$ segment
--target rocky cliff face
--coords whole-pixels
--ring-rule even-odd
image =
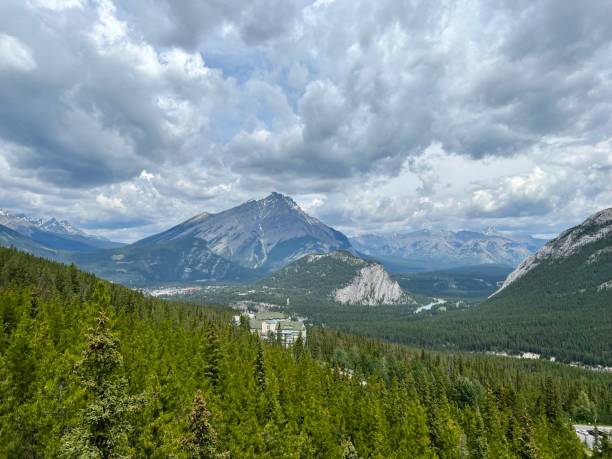
[[[400,286],[397,282],[392,280],[388,274],[380,264],[371,264],[360,269],[349,285],[334,291],[333,296],[335,301],[344,304],[368,305],[372,306],[384,304],[400,304],[413,303],[414,301],[404,293]]]

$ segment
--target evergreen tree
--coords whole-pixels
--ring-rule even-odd
[[[258,350],[256,359],[255,364],[255,378],[257,386],[261,392],[265,391],[266,387],[266,374],[264,356],[263,349],[261,344],[258,340]]]
[[[295,341],[292,347],[292,351],[293,355],[296,360],[300,360],[304,357],[305,351],[304,342],[301,333]]]
[[[163,301],[117,285],[98,281],[94,276],[12,250],[0,249],[0,457],[142,457],[157,458],[211,455],[218,458],[219,444],[227,445],[233,457],[338,457],[355,455],[346,438],[363,457],[568,457],[583,458],[583,447],[565,417],[581,413],[587,423],[591,412],[604,424],[612,422],[611,375],[546,362],[419,350],[320,327],[309,327],[308,351],[297,356],[298,342],[291,349],[262,344],[249,331],[230,325],[232,312],[217,307]],[[187,415],[198,388],[218,380],[220,385],[210,393],[220,420],[213,433],[208,409],[199,401],[191,424]],[[601,436],[601,451],[593,451],[593,457],[609,457],[610,449]],[[142,410],[140,398],[128,394],[146,393],[146,404]],[[38,292],[33,315],[31,292]]]
[[[220,365],[222,357],[222,353],[218,335],[212,325],[209,325],[206,332],[206,346],[205,350],[206,354],[205,356],[206,360],[204,374],[213,388],[217,387],[219,381]]]
[[[127,382],[123,374],[123,359],[119,351],[119,342],[109,329],[109,318],[101,308],[95,326],[88,335],[86,348],[83,352],[83,357],[76,367],[76,372],[89,397],[88,404],[80,415],[79,425],[65,435],[63,443],[63,454],[68,457],[99,457],[104,458],[121,457],[129,453],[127,442],[127,434],[130,429],[130,415],[136,410],[136,399],[127,395]],[[108,297],[102,293],[100,300]]]
[[[544,395],[545,413],[549,421],[553,421],[557,419],[561,410],[560,407],[560,398],[558,388],[550,376],[545,379],[543,391]]]
[[[484,423],[479,410],[476,410],[472,416],[470,429],[468,437],[468,447],[470,451],[470,457],[476,459],[485,459],[489,457],[488,450],[488,445]]]
[[[575,402],[572,407],[571,412],[574,420],[578,422],[596,422],[596,412],[594,404],[590,400],[587,393],[583,389],[579,394]]]
[[[193,401],[192,410],[189,420],[188,432],[183,441],[183,448],[190,459],[214,459],[230,456],[226,453],[218,453],[219,444],[216,432],[210,424],[210,415],[201,391],[198,391]]]
[[[533,439],[532,425],[531,421],[526,413],[521,416],[521,424],[522,424],[518,430],[518,444],[517,450],[518,456],[522,459],[537,459],[539,456],[539,451]]]

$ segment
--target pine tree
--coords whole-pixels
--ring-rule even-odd
[[[207,406],[201,391],[198,391],[193,401],[192,410],[189,420],[188,433],[184,438],[182,444],[185,451],[190,459],[213,459],[229,457],[227,453],[217,453],[219,444],[217,434],[210,424],[210,419],[211,413],[208,411]]]
[[[257,386],[261,392],[265,391],[266,387],[266,377],[265,364],[263,350],[262,346],[260,342],[258,342],[258,351],[255,363],[255,378]]]
[[[213,326],[209,326],[206,333],[206,338],[207,342],[205,350],[206,354],[205,356],[206,360],[204,371],[204,374],[213,388],[217,387],[219,381],[220,365],[222,357],[221,347],[219,341],[218,335]]]
[[[533,439],[532,424],[531,420],[525,412],[521,417],[521,425],[519,429],[517,450],[518,456],[522,459],[535,459],[539,457],[539,451]]]
[[[544,406],[546,415],[549,421],[553,421],[557,419],[561,410],[560,405],[560,398],[558,388],[550,376],[545,379],[543,390],[544,394]]]
[[[489,457],[488,450],[488,444],[483,420],[479,410],[477,409],[474,413],[471,422],[470,431],[468,437],[468,447],[470,451],[470,457],[476,459],[483,459]]]
[[[127,434],[130,429],[130,416],[136,409],[136,399],[127,395],[127,382],[123,375],[123,360],[119,350],[119,342],[109,329],[109,320],[104,309],[100,309],[95,328],[88,335],[86,348],[83,352],[83,358],[76,366],[76,372],[82,385],[86,390],[89,396],[88,404],[81,414],[78,426],[65,435],[63,441],[63,455],[69,457],[100,457],[104,458],[119,457],[128,453]]]

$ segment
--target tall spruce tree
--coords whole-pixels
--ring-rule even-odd
[[[123,359],[119,351],[119,341],[109,330],[109,319],[105,311],[106,304],[102,304],[95,326],[89,333],[82,360],[76,364],[76,373],[88,396],[87,405],[81,413],[78,426],[66,433],[63,439],[62,452],[65,457],[96,457],[107,458],[122,457],[130,453],[126,435],[130,429],[130,416],[137,407],[136,399],[128,395],[127,381],[123,372]],[[100,297],[103,301],[109,297],[102,292]]]
[[[182,445],[184,450],[190,459],[216,459],[229,457],[227,453],[218,453],[219,444],[217,434],[210,424],[210,418],[211,414],[208,409],[201,391],[197,391],[192,406],[192,411],[189,420],[188,432],[183,439]]]
[[[266,375],[264,355],[262,346],[260,342],[258,342],[258,351],[257,356],[255,362],[255,378],[257,386],[261,392],[265,391],[266,387]]]
[[[221,364],[222,354],[219,338],[216,331],[212,325],[209,325],[206,331],[206,345],[205,350],[206,354],[205,357],[206,361],[205,365],[204,374],[213,388],[216,388],[219,382],[220,364]]]

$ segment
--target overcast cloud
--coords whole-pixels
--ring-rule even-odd
[[[553,233],[577,223],[593,212],[612,205],[612,32],[609,0],[527,1],[397,1],[183,0],[5,0],[0,3],[0,207],[36,214],[66,218],[94,232],[125,241],[148,235],[204,211],[217,211],[275,190],[292,195],[306,210],[348,233],[406,230],[424,227],[520,229],[534,234]]]

